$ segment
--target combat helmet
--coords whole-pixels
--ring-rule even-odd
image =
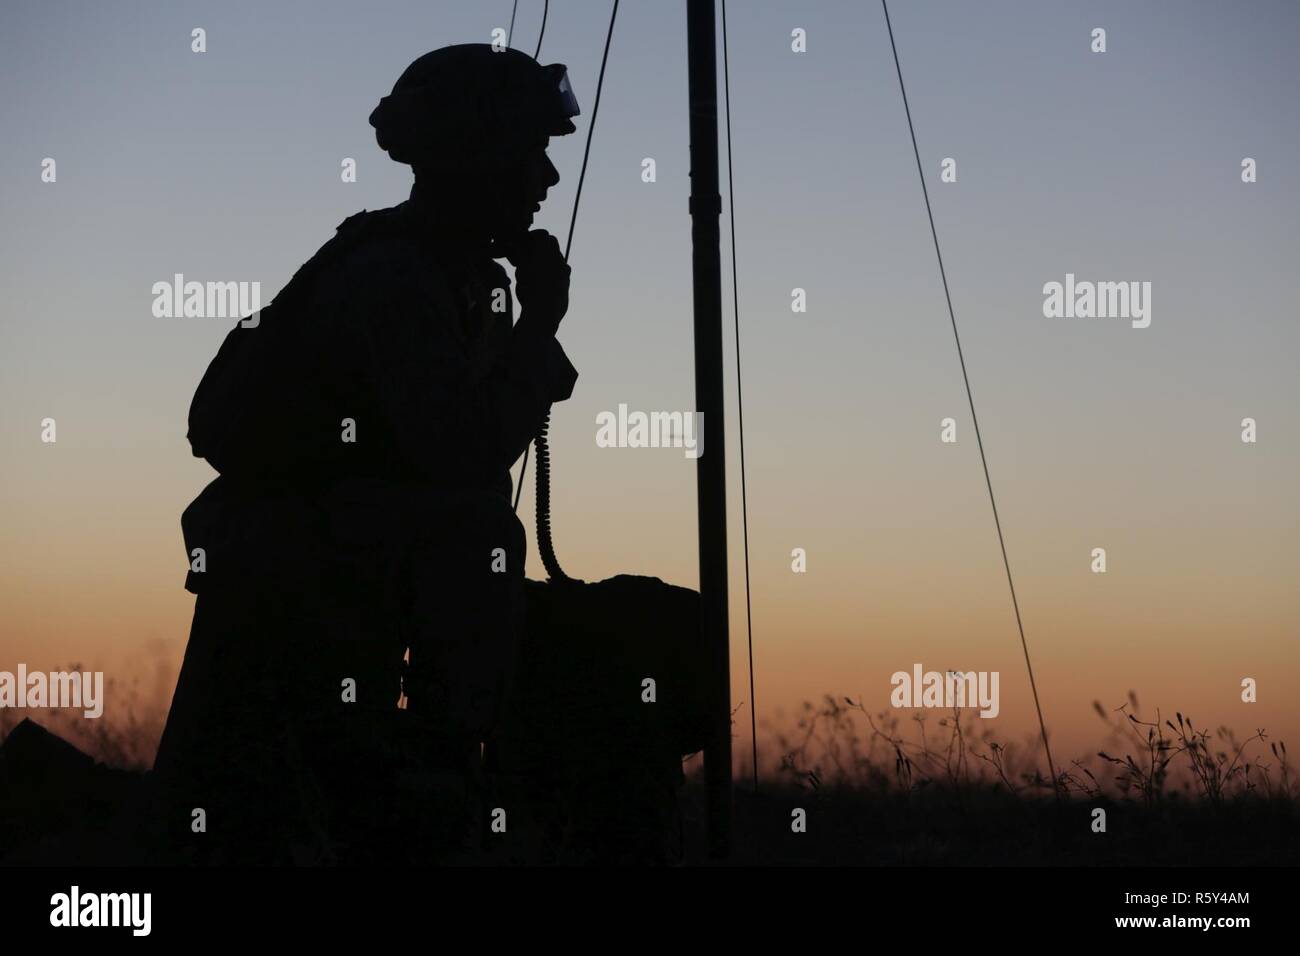
[[[565,135],[576,131],[572,118],[580,113],[564,64],[542,65],[522,51],[485,44],[461,44],[447,46],[423,55],[410,64],[368,118],[380,147],[395,161],[411,165],[436,162],[451,155],[466,157],[511,150],[547,135]]]

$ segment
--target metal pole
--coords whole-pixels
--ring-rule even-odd
[[[709,736],[704,752],[710,854],[719,858],[730,852],[732,803],[731,711],[730,696],[722,322],[721,312],[720,199],[719,184],[715,0],[687,0],[688,66],[692,243],[696,411],[703,413],[703,453],[697,460],[697,507],[702,636],[708,650]]]

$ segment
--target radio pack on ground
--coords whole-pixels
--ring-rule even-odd
[[[679,788],[683,782],[682,757],[703,749],[706,730],[706,657],[701,636],[698,593],[651,577],[620,575],[594,584],[570,580],[527,584],[527,625],[509,708],[490,767],[501,789],[499,798],[508,804],[514,797],[527,814],[522,829],[535,842],[527,851],[544,862],[669,863],[680,856]]]

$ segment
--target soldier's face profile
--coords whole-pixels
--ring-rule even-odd
[[[504,169],[499,194],[499,232],[528,231],[550,188],[560,181],[559,173],[546,152],[549,145],[549,136],[542,136],[530,142],[509,158]]]

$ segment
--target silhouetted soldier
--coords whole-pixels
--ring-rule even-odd
[[[250,326],[233,329],[199,385],[190,412],[191,449],[220,472],[182,518],[191,568],[186,587],[198,595],[195,622],[157,762],[158,776],[196,802],[220,789],[250,835],[261,823],[283,840],[273,812],[244,805],[280,789],[309,792],[348,780],[361,768],[338,767],[339,781],[320,780],[319,737],[336,733],[340,719],[363,736],[372,730],[359,714],[393,709],[403,688],[413,715],[427,716],[427,746],[469,772],[501,713],[521,617],[525,535],[510,506],[510,471],[554,402],[569,398],[577,375],[554,337],[567,308],[569,272],[555,238],[529,226],[558,176],[545,151],[550,136],[571,133],[577,109],[563,65],[543,66],[519,51],[461,44],[434,51],[414,61],[370,116],[380,147],[416,173],[409,201],[349,218]],[[498,257],[515,265],[520,317],[514,324],[510,283]],[[229,796],[231,774],[241,778],[244,796]]]

